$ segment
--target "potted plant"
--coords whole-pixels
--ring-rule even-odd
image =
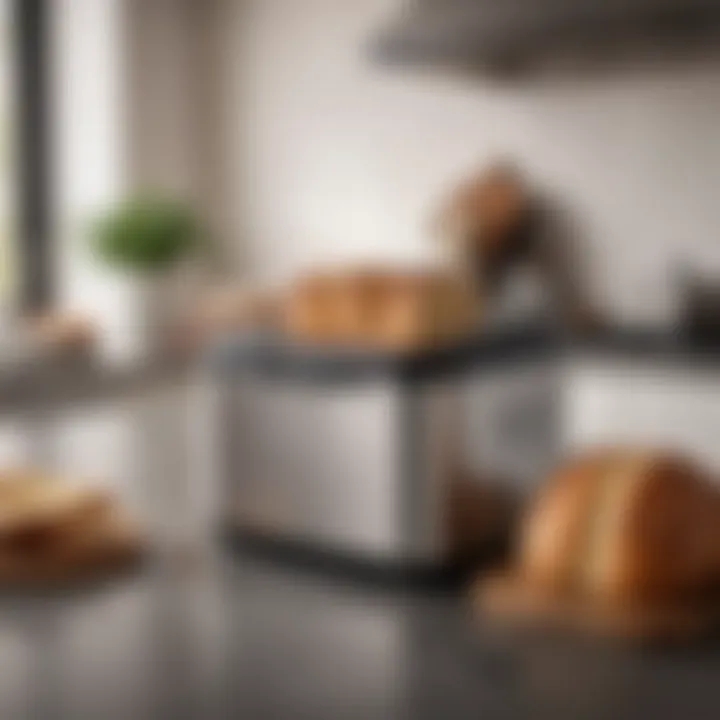
[[[91,238],[94,253],[103,263],[117,271],[130,275],[134,278],[142,295],[142,316],[136,320],[142,333],[141,343],[145,352],[160,354],[166,351],[181,298],[177,297],[181,266],[199,249],[199,229],[194,214],[189,206],[176,201],[157,198],[129,199],[107,211],[95,221]]]

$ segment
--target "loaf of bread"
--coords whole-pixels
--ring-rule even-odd
[[[584,598],[603,603],[653,606],[691,602],[720,589],[720,491],[707,472],[686,458],[661,451],[602,450],[581,457],[571,462],[543,489],[526,522],[519,550],[519,577],[526,586],[551,595]]]
[[[109,494],[93,488],[75,488],[63,482],[28,472],[16,472],[11,474],[5,474],[0,481],[0,542],[19,533],[38,528],[56,528],[79,521],[88,516],[94,516],[104,513],[112,502]]]
[[[0,479],[0,586],[32,585],[38,586],[82,579],[111,571],[139,556],[141,545],[139,533],[108,492],[92,488],[73,487],[63,481],[24,471],[1,474]]]
[[[66,313],[56,313],[38,316],[28,321],[25,330],[29,340],[41,353],[49,355],[58,355],[84,353],[90,351],[97,342],[97,327],[90,318],[80,314]]]
[[[378,270],[357,270],[337,273],[315,274],[298,281],[288,294],[284,327],[291,337],[305,342],[339,344],[387,350],[405,351],[435,346],[471,332],[477,320],[479,304],[475,292],[462,280],[452,275],[428,272],[407,273]]]

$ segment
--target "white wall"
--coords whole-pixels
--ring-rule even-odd
[[[135,359],[145,348],[142,315],[148,309],[136,283],[105,269],[90,256],[88,238],[91,221],[99,213],[128,196],[143,192],[180,196],[193,202],[204,224],[217,234],[225,233],[225,183],[217,146],[222,142],[221,121],[214,92],[222,70],[221,55],[215,56],[215,34],[223,24],[221,12],[229,0],[104,0],[57,0],[52,3],[53,146],[55,223],[58,242],[57,255],[61,305],[91,314],[101,325],[109,357],[121,360]]]
[[[125,194],[128,184],[126,157],[125,109],[126,105],[123,59],[125,17],[123,0],[58,0],[52,4],[53,172],[54,207],[60,304],[92,315],[103,326],[106,351],[112,357],[121,357],[132,351],[133,326],[136,322],[136,297],[129,283],[104,270],[91,257],[88,241],[89,228],[94,217]]]
[[[234,0],[124,0],[131,11],[130,34],[127,48],[131,99],[130,103],[132,148],[131,157],[134,184],[142,187],[163,188],[189,197],[201,206],[216,232],[223,232],[226,209],[226,148],[227,132],[223,99],[227,93],[226,75],[231,65],[224,55],[233,38],[224,39],[227,14],[234,5]]]
[[[661,320],[673,311],[668,285],[672,267],[685,255],[701,258],[720,255],[720,66],[709,63],[691,68],[637,71],[620,76],[549,82],[514,88],[492,87],[487,81],[393,73],[372,66],[362,54],[362,43],[395,11],[397,0],[248,0],[237,3],[232,33],[233,72],[228,93],[235,143],[232,149],[238,253],[242,247],[252,270],[262,276],[276,277],[328,256],[416,257],[428,254],[427,221],[436,200],[466,171],[499,154],[515,157],[542,187],[558,194],[573,210],[583,229],[582,243],[596,293],[608,307],[626,319]]]
[[[648,363],[606,359],[605,361],[591,360],[570,363],[566,369],[563,391],[563,416],[562,439],[565,447],[576,451],[584,447],[636,444],[642,447],[666,446],[683,450],[716,469],[720,469],[720,446],[716,438],[720,425],[720,378],[715,367],[684,365],[653,365]]]

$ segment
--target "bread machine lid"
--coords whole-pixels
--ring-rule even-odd
[[[426,382],[464,374],[483,366],[505,365],[511,361],[536,360],[560,347],[559,336],[549,329],[536,326],[519,325],[500,330],[475,335],[455,344],[413,353],[386,353],[359,349],[325,348],[299,345],[277,336],[265,334],[241,335],[225,338],[211,348],[208,359],[212,368],[221,374],[241,374],[263,379],[321,384],[354,383],[389,379],[406,382]]]

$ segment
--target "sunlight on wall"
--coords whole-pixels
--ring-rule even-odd
[[[124,158],[125,116],[123,52],[125,3],[121,0],[58,0],[53,4],[55,113],[55,175],[57,235],[60,239],[59,268],[60,301],[62,305],[90,313],[102,324],[107,354],[113,358],[123,358],[136,352],[139,339],[136,330],[139,299],[131,283],[106,271],[91,258],[87,245],[88,230],[93,216],[122,195],[128,185]]]
[[[14,192],[15,170],[14,148],[16,144],[14,135],[13,74],[13,55],[14,51],[11,32],[11,3],[7,0],[0,0],[0,7],[0,312],[13,302],[16,290],[17,274],[15,246],[16,234],[16,197]]]

